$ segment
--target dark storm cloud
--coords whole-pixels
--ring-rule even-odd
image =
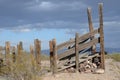
[[[85,24],[86,26],[87,22],[87,17],[86,8],[90,6],[92,9],[93,21],[97,22],[98,20],[98,4],[99,2],[103,2],[104,4],[104,20],[107,21],[119,20],[120,19],[119,12],[120,11],[118,7],[120,1],[118,0],[110,0],[112,1],[106,0],[98,0],[94,1],[82,0],[0,0],[0,21],[0,28],[3,29],[15,29],[21,27],[21,29],[26,27],[30,29],[34,28],[38,29],[47,28],[59,28],[57,29],[66,28],[70,28],[77,29],[81,27],[87,27],[85,26],[81,26],[82,23],[82,25]]]
[[[20,1],[12,0],[1,0],[0,3],[0,12],[1,10],[0,16],[1,20],[0,21],[0,28],[9,29],[13,29],[19,26],[23,27],[24,28],[26,24],[27,25],[30,24],[37,28],[50,28],[51,25],[51,28],[62,28],[62,26],[63,24],[70,23],[70,25],[66,26],[66,28],[72,27],[76,28],[75,27],[78,23],[80,19],[79,20],[80,15],[81,17],[84,15],[79,13],[83,11],[83,10],[87,8],[87,4],[84,3],[80,1],[64,0],[58,1],[60,0],[18,0]],[[43,26],[45,22],[45,26],[36,27],[37,24],[42,24]],[[73,23],[74,26],[69,26]],[[57,27],[54,26],[58,25],[57,26]],[[65,26],[63,27],[64,29],[65,27]],[[84,20],[83,18],[82,20]],[[46,24],[47,22],[47,26]],[[50,23],[50,27],[49,25]],[[21,25],[25,25],[23,26]]]

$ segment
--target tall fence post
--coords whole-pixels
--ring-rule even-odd
[[[91,8],[87,8],[88,19],[89,27],[89,31],[92,32],[94,30],[92,22],[92,21]],[[94,44],[91,48],[92,53],[95,53],[96,51],[96,45]],[[93,40],[94,38],[94,34],[93,36],[92,34],[90,39]]]
[[[57,71],[57,48],[56,43],[56,39],[54,39],[52,40],[53,48],[53,63],[52,61],[53,65],[53,73],[54,75]]]
[[[53,73],[53,45],[52,41],[49,41],[50,53],[50,69]]]
[[[103,4],[101,2],[99,5],[99,19],[100,25],[99,23],[100,29],[100,48],[101,62],[101,68],[104,69],[105,69],[105,62],[104,49],[104,38],[103,25],[103,15],[102,10]]]
[[[8,40],[5,44],[5,56],[7,64],[9,64],[10,60],[9,62],[10,58],[9,60],[10,48],[10,42]]]
[[[35,52],[36,60],[37,64],[41,65],[41,41],[37,39],[36,38],[34,43],[35,45]]]
[[[76,60],[76,72],[78,72],[79,68],[79,55],[78,46],[79,40],[78,42],[79,36],[79,35],[80,34],[76,33],[75,40],[75,48]]]

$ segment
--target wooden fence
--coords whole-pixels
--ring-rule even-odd
[[[5,51],[5,56],[6,64],[9,64],[10,61],[9,56],[10,58],[10,54],[12,54],[12,58],[13,60],[11,61],[15,62],[16,61],[16,57],[18,54],[18,56],[22,54],[23,52],[24,54],[23,43],[24,42],[20,41],[19,44],[17,44],[16,48],[15,46],[11,46],[9,41],[8,41],[6,42],[5,43],[5,47],[1,46],[0,45],[0,49],[1,53]],[[30,52],[32,56],[32,58],[34,58],[35,59],[37,64],[41,65],[41,57],[40,59],[41,55],[41,41],[37,39],[35,39],[34,42],[34,46],[32,45],[30,45]],[[18,57],[17,56],[17,58],[18,58]],[[39,67],[40,67],[40,66],[39,65]]]
[[[74,39],[71,39],[58,45],[56,44],[56,40],[54,39],[49,42],[50,50],[50,63],[51,71],[54,73],[67,69],[73,66],[75,66],[76,71],[78,71],[80,66],[79,66],[81,62],[85,61],[86,59],[81,59],[81,56],[85,54],[80,54],[80,52],[85,51],[87,52],[89,50],[92,52],[90,53],[94,55],[92,56],[88,56],[87,59],[89,59],[94,57],[98,55],[100,58],[100,68],[105,69],[104,51],[104,41],[103,24],[103,17],[102,8],[102,4],[99,4],[99,27],[98,29],[94,29],[93,26],[92,21],[91,10],[89,7],[87,10],[88,17],[89,29],[90,32],[85,34],[81,36],[80,37],[78,33],[77,32]],[[59,62],[61,62],[65,64],[65,60],[66,61],[68,60],[72,60],[75,62],[67,66],[62,65],[64,64],[60,65],[59,66]],[[96,50],[96,44],[100,44],[100,49],[99,54],[95,54],[97,53]],[[95,36],[98,35],[100,36]]]
[[[76,72],[80,70],[80,66],[83,62],[87,60],[92,59],[95,57],[98,57],[99,59],[100,64],[99,67],[103,69],[105,69],[104,49],[104,41],[103,24],[103,17],[102,8],[102,4],[99,4],[99,28],[95,29],[94,28],[92,22],[91,10],[89,7],[87,10],[88,17],[89,31],[91,31],[81,36],[80,37],[78,33],[75,34],[75,38],[69,40],[60,44],[57,44],[56,39],[49,41],[50,53],[50,69],[53,73],[53,74],[70,68],[73,67],[75,68]],[[5,58],[7,63],[9,64],[9,54],[12,53],[13,58],[13,62],[17,61],[16,60],[16,55],[21,55],[21,54],[23,51],[23,43],[21,42],[15,47],[16,46],[11,46],[9,41],[8,40],[5,44],[5,47],[0,47],[0,50],[5,50]],[[30,51],[31,55],[35,58],[37,64],[41,65],[41,41],[37,39],[35,39],[34,42],[34,47],[32,44],[30,47]],[[99,44],[100,46],[100,51],[98,52],[96,52],[96,44]],[[67,61],[67,65],[66,63]]]

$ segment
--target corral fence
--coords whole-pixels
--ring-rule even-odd
[[[69,40],[58,45],[56,39],[49,41],[50,53],[50,69],[53,74],[58,72],[65,71],[69,71],[73,70],[82,72],[87,70],[87,67],[91,69],[96,68],[106,69],[105,68],[104,50],[104,40],[103,23],[103,17],[102,8],[102,4],[99,4],[99,27],[96,29],[95,30],[92,23],[91,8],[88,8],[87,11],[88,16],[89,32],[83,35],[79,36],[79,34],[77,33],[75,34],[75,38]],[[20,54],[24,51],[23,48],[23,42],[22,44],[21,40],[17,46],[18,47],[12,46],[11,46],[9,41],[5,42],[5,47],[0,46],[0,51],[5,51],[5,58],[6,64],[9,64],[10,60],[9,59],[9,55],[11,52],[12,56],[12,61],[15,62],[16,60],[16,55],[22,55]],[[35,58],[36,62],[36,63],[40,65],[39,67],[41,67],[41,41],[39,39],[35,39],[34,41],[34,45],[30,45],[30,54]],[[98,53],[96,50],[96,46],[98,43],[100,47],[100,51]],[[2,60],[0,57],[0,64],[2,64]]]
[[[96,62],[100,65],[96,64],[98,69],[99,68],[105,69],[105,65],[104,52],[104,41],[103,24],[103,17],[102,8],[102,4],[99,4],[99,28],[95,29],[93,28],[91,12],[91,8],[88,8],[87,11],[88,16],[89,30],[90,32],[85,34],[81,36],[80,37],[78,33],[77,32],[74,39],[71,39],[67,41],[60,44],[57,44],[57,43],[56,39],[54,39],[50,41],[49,40],[50,52],[50,67],[52,72],[54,73],[66,70],[68,70],[72,67],[73,69],[74,67],[76,71],[80,71],[81,69],[82,62],[83,63],[87,61],[92,60],[92,62],[94,57],[94,60],[97,56],[98,61]],[[100,44],[100,51],[98,52],[96,52],[96,44]],[[89,52],[89,53],[86,52],[90,51]]]

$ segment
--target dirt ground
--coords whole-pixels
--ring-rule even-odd
[[[50,74],[52,73],[45,74],[47,75],[42,76],[42,80],[120,80],[120,62],[116,62],[111,59],[106,59],[105,62],[106,70],[105,68],[105,73],[103,74],[99,74],[85,73],[58,73],[54,75]],[[48,66],[49,64],[49,62],[48,61],[44,61],[42,64],[45,66]],[[0,77],[0,80],[9,80],[4,77]]]
[[[54,75],[48,74],[47,73],[44,77],[43,75],[43,80],[120,80],[120,62],[116,62],[111,59],[106,59],[105,65],[106,63],[105,67],[106,65],[106,69],[104,74],[99,74],[85,73],[59,73]]]

